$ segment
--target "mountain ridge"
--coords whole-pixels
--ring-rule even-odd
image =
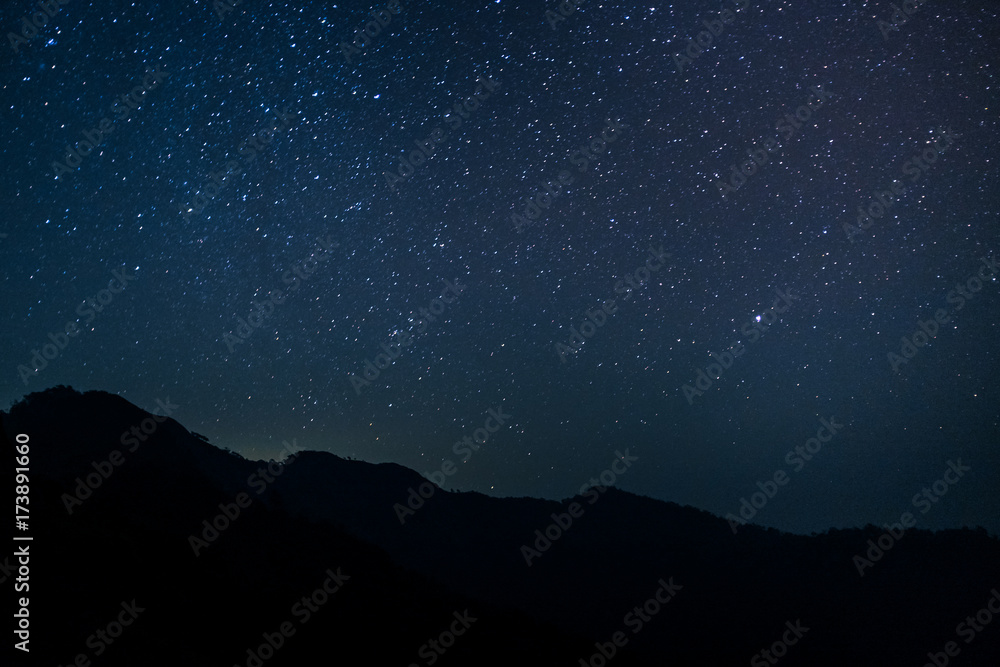
[[[112,394],[59,387],[30,395],[0,416],[9,442],[18,431],[31,434],[34,489],[42,489],[40,513],[61,529],[50,537],[57,542],[86,528],[151,559],[150,543],[166,549],[205,590],[215,584],[198,569],[206,563],[224,581],[238,572],[257,582],[283,559],[319,559],[311,534],[327,545],[347,544],[351,553],[365,553],[380,577],[406,582],[406,590],[432,591],[437,600],[461,599],[491,610],[517,627],[549,628],[533,635],[560,664],[576,665],[622,632],[627,643],[613,657],[620,664],[643,664],[669,657],[677,664],[742,664],[782,635],[781,627],[799,620],[810,629],[784,660],[784,664],[888,664],[922,660],[964,615],[974,612],[997,583],[1000,542],[979,528],[932,532],[908,528],[861,576],[854,559],[886,532],[873,526],[802,536],[746,524],[734,534],[726,520],[698,509],[639,496],[607,486],[561,501],[527,498],[496,498],[473,492],[445,491],[403,465],[346,460],[328,452],[299,451],[282,462],[251,461],[216,448],[168,416],[70,513],[65,498],[109,456],[132,426],[153,416]],[[641,618],[632,612],[671,586],[677,589],[658,613],[634,628]],[[994,645],[981,640],[964,651],[963,664],[984,660],[1000,658]],[[296,574],[289,572],[268,585],[278,598]],[[465,644],[496,658],[495,647],[474,643],[471,628]],[[285,536],[286,546],[266,546],[276,531]],[[415,602],[406,597],[398,607],[412,612]],[[912,645],[914,636],[927,639],[927,649]],[[894,615],[891,627],[884,627],[883,610]],[[412,514],[397,511],[411,498]],[[256,552],[276,548],[270,559]],[[351,599],[358,609],[370,601]]]

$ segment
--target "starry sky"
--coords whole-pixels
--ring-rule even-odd
[[[168,5],[69,1],[45,17],[32,2],[8,2],[0,9],[2,110],[0,255],[5,275],[0,404],[58,384],[117,393],[147,410],[166,398],[178,406],[171,416],[216,444],[257,459],[277,456],[283,442],[431,473],[449,459],[458,467],[443,486],[501,496],[570,497],[627,450],[637,461],[614,483],[625,490],[726,515],[781,470],[791,478],[752,521],[798,533],[897,520],[958,459],[970,469],[916,520],[922,529],[981,525],[1000,533],[1000,364],[996,350],[1000,275],[990,277],[989,258],[999,258],[996,61],[1000,32],[995,2],[930,0],[894,21],[892,3],[730,0],[720,3],[514,2],[343,4],[185,1]],[[792,452],[816,435],[823,419],[844,425],[808,460]],[[901,338],[932,328],[939,310],[943,318],[929,344],[905,350]],[[454,444],[495,427],[472,453]]]

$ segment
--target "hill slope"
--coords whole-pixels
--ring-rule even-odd
[[[602,649],[618,665],[773,664],[757,653],[776,644],[772,658],[788,665],[920,665],[955,640],[962,665],[1000,664],[1000,626],[985,625],[967,644],[955,626],[984,607],[1000,581],[1000,543],[982,531],[929,532],[910,529],[860,577],[855,561],[884,530],[846,530],[805,538],[746,525],[734,535],[726,521],[703,512],[610,489],[597,489],[561,503],[528,498],[500,499],[433,488],[418,474],[401,466],[344,460],[328,453],[302,452],[285,466],[248,461],[215,448],[170,418],[158,421],[118,396],[61,387],[31,395],[0,417],[8,444],[18,432],[30,436],[32,661],[70,665],[80,652],[100,664],[256,665],[253,653],[269,635],[277,651],[264,644],[262,665],[311,664],[317,659],[341,664],[458,665],[481,664],[600,665]],[[89,637],[112,622],[132,600],[143,609],[111,644]],[[156,427],[138,444],[122,436],[145,422]]]

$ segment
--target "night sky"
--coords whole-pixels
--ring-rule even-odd
[[[8,1],[0,12],[3,33],[0,255],[4,278],[0,405],[58,384],[117,393],[149,411],[169,398],[175,420],[250,458],[277,456],[283,442],[432,473],[447,459],[458,467],[443,486],[501,496],[570,497],[626,451],[638,460],[614,483],[625,490],[726,515],[782,470],[788,478],[752,521],[798,533],[891,521],[913,511],[921,529],[981,525],[1000,533],[999,271],[988,258],[999,258],[996,64],[1000,34],[996,3],[928,1],[893,23],[893,4],[730,0],[721,3],[524,2],[341,4],[240,2],[94,3],[71,0],[29,28],[37,3]],[[969,468],[934,501],[914,499],[949,470],[949,462]]]

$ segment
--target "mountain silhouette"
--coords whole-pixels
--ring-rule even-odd
[[[11,594],[30,597],[30,653],[14,650],[18,664],[171,665],[585,665],[936,665],[1000,665],[1000,623],[982,623],[1000,582],[1000,542],[981,529],[931,531],[875,526],[803,536],[731,522],[702,511],[602,487],[562,502],[445,491],[404,466],[347,460],[325,452],[295,451],[285,463],[252,461],[215,447],[171,418],[157,417],[112,394],[58,387],[30,395],[0,416],[11,463],[26,434],[30,485],[29,541],[12,541],[11,552],[30,544],[30,590]],[[18,576],[16,556],[0,552],[0,578],[10,587]]]

